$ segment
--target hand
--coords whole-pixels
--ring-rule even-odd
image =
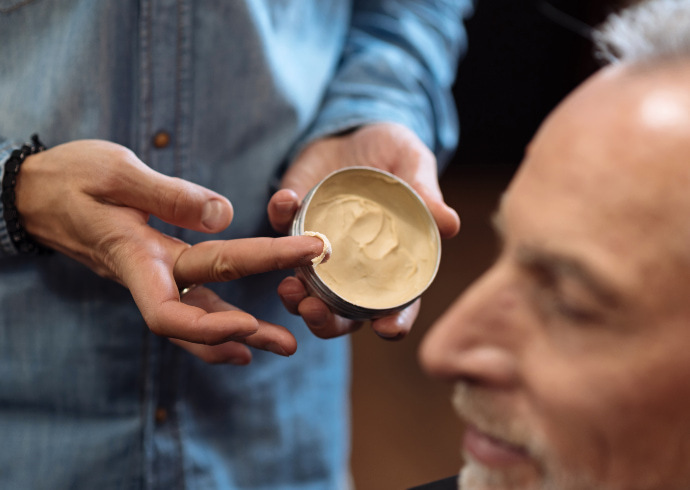
[[[438,181],[436,160],[433,154],[412,131],[398,124],[382,123],[366,126],[348,135],[325,138],[309,145],[299,156],[283,177],[282,188],[271,199],[268,206],[269,219],[278,232],[287,233],[295,213],[302,199],[310,189],[331,172],[347,166],[369,166],[387,171],[401,178],[413,187],[424,200],[435,219],[442,237],[449,238],[457,234],[460,227],[459,215],[444,202]],[[309,295],[301,281],[295,277],[288,277],[280,284],[278,292],[288,311],[301,316],[315,335],[326,338],[347,334],[361,327],[362,322],[356,322],[334,315],[322,301]],[[371,326],[379,336],[389,339],[400,339],[408,333],[418,313],[420,305],[418,301],[402,312],[373,321]]]
[[[16,203],[27,231],[41,243],[83,263],[100,275],[117,281],[129,289],[149,328],[156,334],[196,343],[216,344],[257,334],[261,328],[256,319],[215,300],[207,293],[199,292],[189,297],[189,305],[179,302],[178,281],[183,285],[217,278],[221,280],[280,267],[291,268],[320,253],[323,246],[318,238],[305,237],[299,242],[259,242],[234,246],[219,242],[191,247],[148,226],[147,222],[150,214],[177,226],[209,233],[219,232],[230,224],[233,212],[230,202],[221,195],[189,182],[159,174],[142,163],[132,152],[121,146],[104,141],[88,140],[68,143],[28,157],[21,168],[16,188]],[[261,338],[277,342],[286,353],[294,350],[282,336],[259,336],[252,342],[258,345]],[[197,251],[212,247],[208,260],[202,261]],[[241,348],[240,358],[247,359]]]
[[[311,259],[321,254],[324,245],[319,238],[306,237],[253,238],[224,241],[209,241],[200,243],[183,251],[176,263],[173,271],[177,284],[196,284],[210,282],[225,282],[249,275],[274,270],[288,269],[311,264]],[[228,316],[233,316],[236,323],[254,327],[253,331],[248,330],[217,345],[203,345],[218,343],[204,341],[196,343],[175,339],[171,340],[208,363],[229,362],[235,364],[248,364],[252,357],[249,346],[285,356],[293,354],[297,348],[296,341],[290,332],[283,327],[257,319],[224,301],[209,289],[202,287],[194,287],[182,299],[183,303],[196,307],[210,314],[224,312]]]

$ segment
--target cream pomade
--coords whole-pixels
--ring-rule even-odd
[[[329,260],[314,269],[319,278],[335,293],[346,301],[365,308],[380,309],[392,308],[410,302],[424,291],[436,274],[440,251],[438,232],[428,211],[417,196],[406,185],[382,172],[346,172],[322,183],[312,196],[304,218],[304,229],[314,230],[327,236],[332,246],[332,254]]]

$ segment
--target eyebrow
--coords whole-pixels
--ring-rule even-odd
[[[519,246],[517,253],[517,259],[520,264],[529,269],[546,275],[551,278],[558,279],[570,279],[579,283],[603,304],[614,308],[620,304],[620,297],[609,283],[600,277],[578,259],[538,248],[530,245]]]
[[[616,291],[615,287],[579,259],[571,256],[549,250],[535,244],[523,244],[518,246],[516,254],[518,263],[527,269],[538,272],[548,277],[556,279],[571,279],[581,284],[603,304],[613,307],[620,305],[620,296]],[[492,216],[493,227],[500,240],[504,241],[505,226],[503,217],[500,208]]]

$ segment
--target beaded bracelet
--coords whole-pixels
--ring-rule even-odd
[[[20,216],[16,207],[15,200],[16,199],[15,188],[20,168],[26,157],[37,153],[46,149],[44,145],[40,142],[38,135],[35,134],[31,136],[32,145],[24,145],[19,149],[15,149],[11,154],[4,167],[4,173],[2,181],[2,192],[3,214],[7,229],[12,242],[20,254],[43,254],[51,251],[51,250],[36,242],[26,231],[21,223]]]

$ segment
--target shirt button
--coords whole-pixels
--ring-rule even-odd
[[[165,422],[166,421],[168,417],[168,413],[166,409],[160,407],[156,409],[155,414],[155,418],[156,422],[160,424]]]
[[[153,147],[160,149],[166,148],[170,144],[171,138],[170,134],[166,131],[158,131],[153,138]]]

